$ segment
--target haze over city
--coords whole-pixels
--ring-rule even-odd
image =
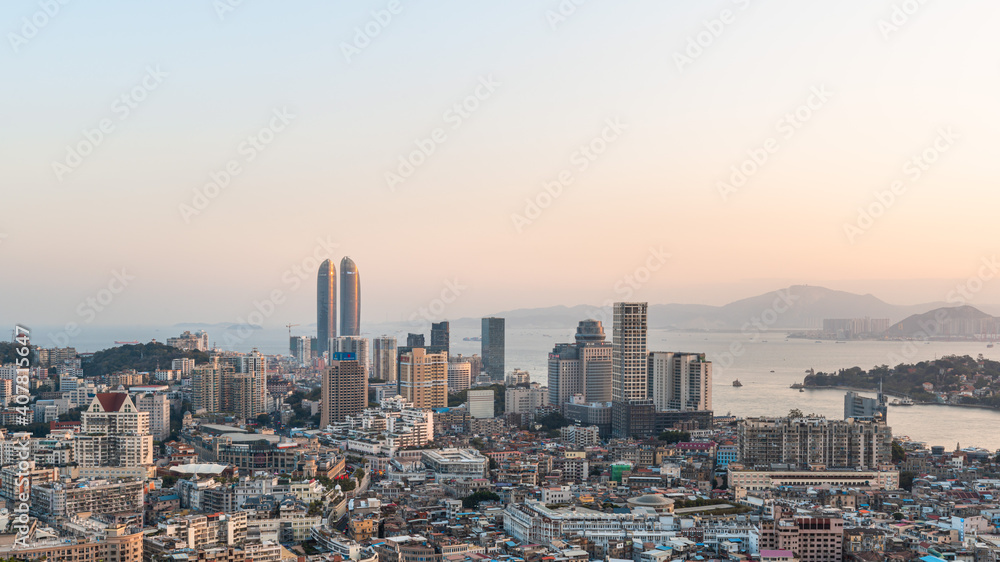
[[[783,0],[713,2],[508,2],[493,6],[451,2],[397,5],[378,19],[383,3],[221,3],[64,5],[40,27],[25,26],[40,8],[33,2],[6,2],[0,8],[8,45],[0,54],[8,85],[0,94],[6,113],[0,135],[5,214],[0,219],[0,255],[13,273],[0,277],[4,316],[46,325],[81,320],[77,308],[123,271],[134,278],[93,321],[93,325],[232,322],[276,288],[288,297],[269,325],[311,318],[316,257],[354,258],[365,281],[364,322],[406,319],[453,283],[466,287],[441,316],[455,318],[525,307],[602,303],[621,298],[716,305],[803,282],[877,296],[898,305],[941,300],[993,255],[998,73],[994,3],[925,3],[914,14],[895,14],[892,3],[849,0],[821,7]],[[670,256],[627,295],[615,288],[657,254]],[[975,302],[1000,303],[1000,288],[986,282]]]

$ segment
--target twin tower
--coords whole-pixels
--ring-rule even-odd
[[[318,354],[328,350],[329,339],[338,336],[336,321],[337,313],[337,276],[335,267],[332,261],[328,259],[321,264],[317,279],[317,334]],[[341,276],[340,283],[341,307],[339,336],[360,336],[360,301],[361,297],[360,276],[357,266],[351,258],[345,256],[340,263]]]

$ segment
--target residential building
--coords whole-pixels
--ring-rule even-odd
[[[448,365],[448,392],[452,393],[470,389],[472,377],[471,372],[472,367],[470,362],[450,358]]]
[[[440,408],[447,407],[447,374],[448,362],[446,353],[428,353],[424,348],[414,348],[403,353],[400,359],[400,395],[416,408]]]
[[[648,356],[648,386],[652,400],[658,411],[672,410],[685,411],[712,410],[712,363],[706,360],[704,353],[650,352]]]
[[[739,461],[749,467],[768,466],[775,464],[787,464],[800,468],[807,468],[811,465],[821,465],[833,468],[875,469],[891,462],[891,450],[892,432],[884,423],[849,420],[828,420],[821,417],[797,418],[750,418],[740,421],[738,428]]]
[[[322,400],[320,412],[321,416],[320,427],[326,427],[335,422],[342,422],[347,416],[356,415],[364,411],[368,403],[368,378],[360,362],[356,360],[334,360],[329,362],[322,384]]]

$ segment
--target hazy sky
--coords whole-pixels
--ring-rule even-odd
[[[979,275],[981,261],[997,252],[1000,57],[997,2],[845,0],[832,3],[770,0],[278,2],[223,0],[164,2],[9,0],[0,3],[0,49],[1,321],[54,324],[70,321],[100,324],[234,321],[277,294],[268,325],[315,322],[315,258],[352,256],[361,270],[364,321],[403,320],[433,304],[441,317],[473,316],[511,308],[633,299],[717,304],[799,282],[869,293],[898,304],[942,299],[955,282]],[[986,281],[977,299],[1000,302],[1000,281]],[[223,190],[205,185],[228,174]],[[879,215],[859,222],[859,207]],[[733,167],[750,172],[741,186]]]

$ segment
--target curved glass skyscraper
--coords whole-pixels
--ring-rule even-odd
[[[340,285],[341,303],[340,336],[360,336],[360,301],[361,297],[360,280],[360,275],[356,265],[350,257],[344,257],[341,262],[341,276]]]
[[[336,316],[337,308],[337,292],[335,267],[331,260],[327,259],[320,266],[317,279],[317,354],[321,354],[328,349],[328,342],[330,338],[337,336]]]

